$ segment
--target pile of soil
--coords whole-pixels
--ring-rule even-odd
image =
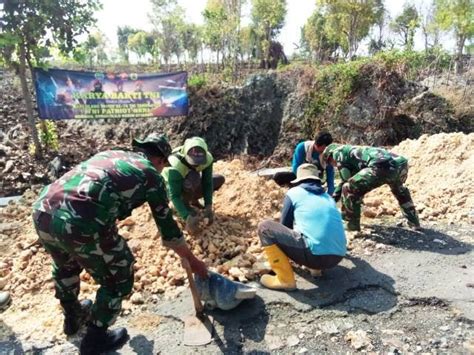
[[[421,220],[434,221],[474,223],[474,134],[451,133],[451,134],[442,133],[430,136],[424,135],[416,140],[405,140],[391,150],[409,159],[409,171],[407,183],[420,216]],[[365,206],[364,215],[368,217],[376,217],[386,215],[394,215],[399,213],[399,207],[388,187],[384,186],[368,194],[365,200]]]

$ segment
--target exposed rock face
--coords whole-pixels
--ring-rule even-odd
[[[59,152],[49,152],[43,161],[35,161],[28,152],[30,141],[22,97],[14,85],[14,78],[6,75],[0,85],[1,108],[0,123],[0,169],[3,173],[0,182],[0,195],[6,196],[20,193],[33,184],[46,184],[53,176],[50,162],[58,155],[60,159],[59,169],[53,168],[56,175],[64,173],[72,166],[101,150],[113,148],[128,148],[132,138],[154,132],[162,132],[167,134],[173,146],[181,145],[185,138],[198,135],[206,139],[211,151],[216,158],[245,154],[261,159],[261,166],[288,164],[295,145],[301,140],[310,139],[315,132],[322,128],[329,129],[338,141],[358,144],[381,145],[395,145],[407,138],[416,139],[422,134],[457,131],[472,132],[472,124],[466,124],[465,119],[458,121],[453,117],[453,110],[446,100],[426,90],[426,87],[405,80],[395,72],[374,64],[366,64],[361,69],[351,94],[340,106],[337,113],[326,110],[316,117],[311,117],[307,114],[311,101],[311,95],[320,85],[316,82],[315,70],[310,67],[300,67],[281,72],[271,72],[250,76],[244,85],[237,87],[208,86],[196,91],[190,90],[190,117],[127,120],[63,121],[57,123],[60,147]]]

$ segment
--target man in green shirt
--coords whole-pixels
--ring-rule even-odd
[[[127,330],[123,328],[107,330],[120,313],[122,299],[131,293],[133,286],[133,270],[134,258],[126,242],[118,233],[116,222],[131,215],[132,210],[147,202],[162,237],[162,244],[174,250],[180,257],[188,260],[193,271],[202,277],[207,278],[207,269],[204,263],[196,258],[187,247],[182,233],[172,216],[163,179],[160,174],[172,149],[164,136],[153,134],[142,140],[134,140],[133,144],[140,153],[117,150],[101,152],[77,166],[57,180],[44,188],[33,207],[33,220],[40,240],[46,250],[53,257],[53,278],[55,286],[55,296],[59,299],[64,312],[64,332],[68,335],[76,333],[84,321],[89,320],[87,331],[81,343],[81,354],[97,354],[115,349],[123,345],[128,339]],[[79,275],[84,268],[100,286],[94,304],[87,299],[79,303],[80,280]]]
[[[206,142],[201,137],[193,137],[186,140],[183,145],[174,149],[168,159],[170,166],[163,169],[162,175],[166,183],[170,200],[173,204],[179,216],[186,221],[186,228],[191,234],[195,234],[199,228],[199,216],[191,206],[201,208],[203,207],[198,200],[203,196],[204,202],[204,217],[208,219],[211,224],[213,221],[213,213],[212,206],[213,192],[219,189],[225,181],[225,176],[213,174],[213,157],[209,151]]]

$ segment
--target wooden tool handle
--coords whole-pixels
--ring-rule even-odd
[[[184,268],[187,274],[188,280],[192,295],[197,316],[201,315],[203,312],[203,306],[198,292],[195,284],[194,279],[190,265],[188,260],[183,258],[181,260],[183,268]]]

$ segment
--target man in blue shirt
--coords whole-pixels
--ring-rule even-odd
[[[304,163],[308,163],[316,165],[316,166],[320,172],[321,179],[324,171],[321,166],[319,157],[324,151],[327,146],[333,142],[331,134],[327,132],[320,132],[313,141],[308,141],[300,142],[296,147],[293,155],[292,164],[292,169],[295,176],[299,166]],[[329,195],[332,195],[334,191],[334,168],[328,164],[325,170],[326,171],[327,191]]]
[[[311,269],[323,270],[336,266],[346,254],[346,240],[342,218],[334,200],[325,191],[321,185],[320,172],[314,164],[301,164],[297,170],[297,178],[291,182],[293,186],[287,193],[284,200],[280,223],[270,220],[265,220],[258,225],[258,234],[265,253],[273,271],[276,275],[263,275],[260,281],[267,288],[283,290],[292,290],[296,288],[296,283],[293,271],[288,259],[289,258],[298,264],[303,265]]]
[[[298,143],[295,149],[292,160],[292,172],[288,172],[276,173],[273,179],[280,185],[288,184],[291,180],[295,179],[297,170],[301,164],[306,163],[314,164],[319,170],[321,179],[323,176],[323,172],[326,171],[327,191],[329,195],[332,195],[334,191],[334,167],[328,164],[325,169],[322,168],[319,159],[320,156],[328,145],[330,145],[333,141],[331,134],[327,132],[320,132],[316,135],[314,140],[304,141]]]

